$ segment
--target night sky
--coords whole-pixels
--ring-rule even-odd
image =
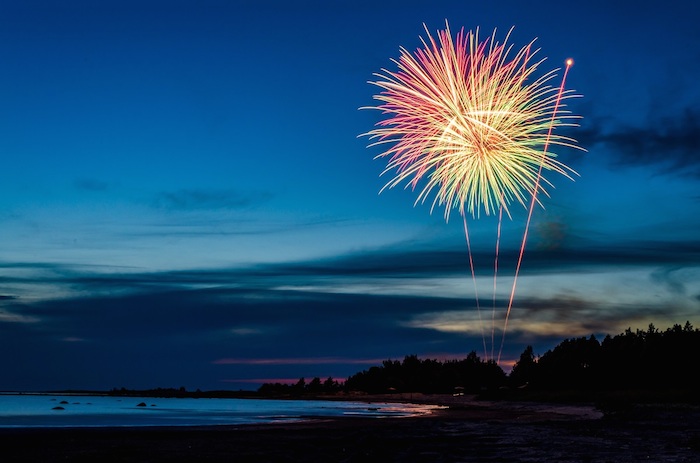
[[[570,133],[588,151],[559,150],[560,159],[581,174],[575,181],[553,177],[556,188],[535,213],[503,349],[504,369],[530,344],[539,356],[570,336],[615,335],[627,329],[665,328],[688,321],[700,328],[700,27],[697,1],[413,1],[407,0],[269,1],[43,1],[25,0],[0,3],[0,390],[147,388],[256,389],[262,382],[331,377],[342,379],[387,359],[400,359],[409,354],[438,359],[464,358],[472,350],[485,359],[481,329],[490,338],[491,325],[479,323],[462,225],[457,214],[448,222],[427,204],[413,207],[415,192],[400,188],[377,194],[387,179],[379,176],[385,165],[361,134],[371,130],[382,114],[357,108],[374,104],[373,73],[393,68],[401,46],[415,51],[426,26],[433,33],[449,22],[452,30],[481,28],[484,38],[497,28],[500,39],[514,26],[510,41],[518,49],[536,37],[546,70],[561,68],[568,56],[576,60],[566,84],[584,97],[569,101],[569,108],[584,118]],[[496,220],[491,216],[469,222],[484,319],[490,320]],[[526,211],[518,209],[504,225],[497,297],[498,341]]]

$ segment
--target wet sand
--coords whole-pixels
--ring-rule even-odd
[[[448,407],[426,416],[410,418],[359,418],[313,419],[307,422],[263,425],[171,428],[0,429],[0,462],[97,462],[112,461],[135,462],[373,462],[642,462],[700,462],[700,408],[682,405],[638,406],[606,417],[592,406],[476,401],[469,398],[422,397],[415,401],[441,404]]]

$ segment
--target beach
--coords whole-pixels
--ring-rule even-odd
[[[422,462],[700,462],[700,409],[683,405],[638,405],[617,413],[605,416],[591,405],[581,404],[570,405],[503,401],[476,401],[469,398],[423,397],[419,401],[438,403],[446,407],[424,416],[407,418],[375,418],[357,417],[319,418],[293,423],[236,426],[80,428],[0,429],[0,459],[4,462],[86,462],[109,461],[138,462],[300,462],[315,461],[348,462],[373,461]]]

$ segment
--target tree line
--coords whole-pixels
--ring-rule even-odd
[[[614,337],[607,335],[601,343],[593,336],[567,339],[537,359],[529,346],[521,355],[509,376],[510,383],[514,385],[525,385],[544,390],[583,389],[595,391],[630,390],[672,390],[676,389],[697,390],[700,380],[697,373],[700,366],[700,330],[694,328],[688,321],[684,326],[676,325],[661,332],[651,323],[646,330],[628,330]]]
[[[264,395],[301,395],[358,391],[371,394],[396,392],[445,393],[463,392],[473,394],[495,391],[526,389],[533,391],[559,391],[574,390],[594,392],[642,390],[651,391],[698,391],[700,386],[699,370],[700,331],[687,322],[684,326],[676,325],[661,332],[652,324],[645,330],[628,330],[616,336],[607,335],[600,343],[594,336],[567,339],[540,356],[536,356],[531,345],[527,346],[508,375],[493,361],[483,361],[473,350],[465,359],[441,361],[409,355],[402,360],[385,360],[382,364],[354,374],[343,383],[329,378],[325,381],[315,378],[307,383],[303,377],[295,385],[265,383],[257,391]]]

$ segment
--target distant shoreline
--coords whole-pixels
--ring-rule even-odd
[[[0,395],[95,396],[107,397],[221,399],[290,400],[348,401],[353,402],[387,402],[425,404],[449,406],[466,402],[522,402],[594,405],[599,408],[624,408],[639,404],[687,404],[693,406],[700,406],[700,399],[694,390],[678,389],[656,390],[644,389],[597,391],[575,390],[558,390],[544,391],[521,389],[516,390],[508,389],[493,391],[486,391],[480,394],[460,394],[404,392],[376,393],[372,394],[357,391],[313,394],[263,394],[256,391],[186,391],[170,389],[150,389],[145,390],[94,391],[90,390],[26,391],[0,391]]]
[[[700,410],[695,407],[639,406],[617,415],[604,416],[590,405],[575,405],[473,400],[469,397],[423,396],[420,401],[444,400],[453,403],[448,407],[420,417],[379,419],[359,417],[312,418],[305,422],[188,427],[17,429],[0,429],[0,444],[3,458],[9,461],[124,461],[162,463],[176,461],[193,461],[213,463],[236,461],[395,461],[408,462],[431,461],[508,461],[514,463],[536,461],[543,463],[567,461],[697,461],[700,456]]]
[[[312,400],[378,402],[396,402],[409,403],[414,401],[421,404],[437,402],[436,405],[440,405],[446,402],[451,403],[454,397],[467,397],[473,400],[478,396],[474,395],[428,394],[415,392],[376,394],[371,394],[360,392],[342,392],[330,394],[262,394],[255,391],[193,391],[149,390],[104,391],[82,390],[58,390],[56,391],[0,391],[0,395],[77,396],[124,397],[163,398],[223,398],[269,400]]]

